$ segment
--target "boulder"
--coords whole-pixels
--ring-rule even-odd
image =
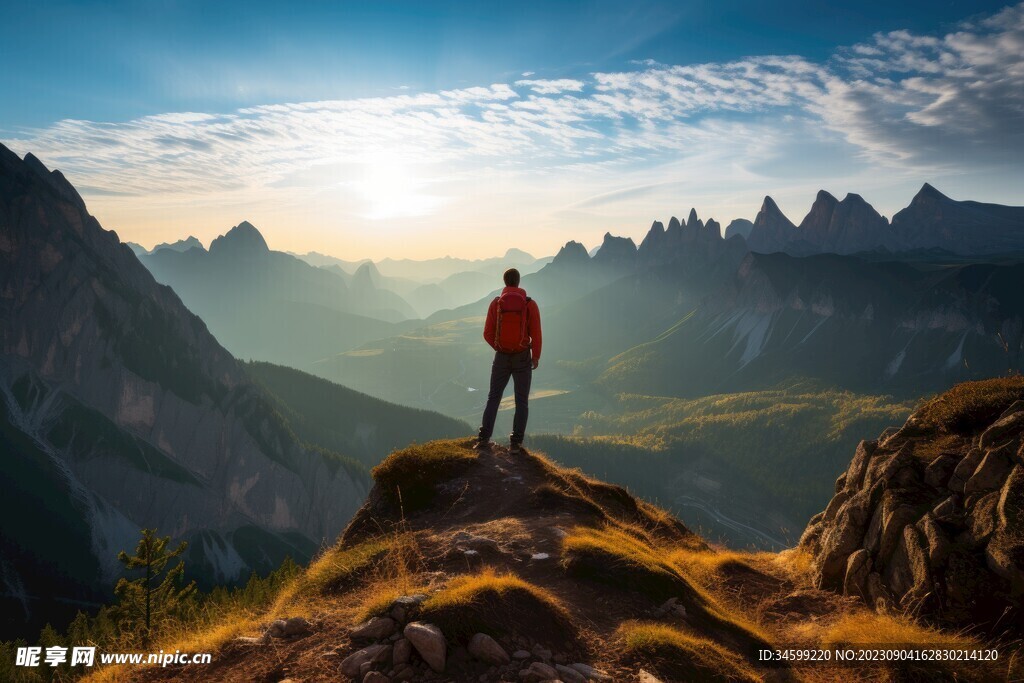
[[[368,646],[349,655],[341,662],[341,670],[343,674],[351,678],[355,678],[359,677],[361,667],[365,664],[372,663],[378,659],[381,655],[389,650],[389,646],[381,644],[374,644]]]
[[[848,556],[861,547],[867,522],[867,511],[868,494],[862,490],[848,499],[840,508],[834,525],[823,534],[820,543],[821,549],[812,565],[815,570],[815,585],[819,588],[841,589],[845,575]]]
[[[927,596],[931,589],[931,574],[922,536],[915,526],[906,526],[887,567],[885,578],[889,587],[897,601],[905,607],[914,607]]]
[[[958,462],[958,458],[951,454],[944,453],[935,458],[925,469],[924,476],[924,482],[933,488],[938,489],[947,485]]]
[[[282,619],[277,619],[270,624],[265,634],[266,635],[273,638],[283,638],[287,637],[285,629],[286,629],[286,620]]]
[[[914,523],[917,518],[917,514],[913,508],[907,505],[898,504],[883,520],[879,548],[877,555],[880,559],[887,559],[892,553],[902,536],[905,527]]]
[[[432,624],[421,622],[412,622],[406,625],[403,633],[430,668],[437,672],[443,672],[446,664],[447,644],[446,639],[440,629]]]
[[[955,493],[963,494],[967,480],[970,479],[984,455],[985,452],[978,448],[972,448],[961,460],[957,465],[948,483],[948,488]]]
[[[312,627],[306,619],[300,616],[285,619],[284,630],[285,637],[292,637],[305,635],[312,632]]]
[[[933,570],[944,566],[951,549],[951,543],[947,535],[931,515],[926,515],[916,525],[926,542],[929,565]]]
[[[362,681],[362,683],[390,683],[391,679],[385,674],[375,671],[368,671]]]
[[[413,649],[411,642],[407,639],[403,637],[396,641],[393,646],[392,659],[393,666],[397,669],[408,662],[411,656]]]
[[[488,635],[481,633],[477,633],[470,638],[468,645],[468,650],[471,655],[477,659],[484,662],[497,665],[503,665],[510,662],[510,657],[501,645]]]
[[[587,683],[587,678],[578,671],[572,667],[556,663],[555,668],[558,674],[559,679],[565,683]]]
[[[980,498],[973,506],[968,515],[968,528],[964,535],[966,542],[972,546],[979,546],[986,543],[996,528],[996,508],[998,501],[999,492],[992,492]]]
[[[1004,449],[997,449],[986,452],[972,476],[966,482],[964,491],[965,495],[993,490],[1001,487],[1011,469],[1011,463]]]
[[[1024,527],[1024,468],[1020,465],[1015,465],[1003,485],[996,506],[997,521],[999,529],[1007,529],[1013,527],[1019,529]]]
[[[389,617],[373,617],[367,622],[352,631],[351,637],[355,639],[372,640],[381,640],[390,637],[397,629],[397,624],[395,620]]]
[[[978,446],[983,449],[1003,444],[1011,440],[1024,430],[1024,410],[1006,414],[986,429],[979,438]]]
[[[558,680],[558,672],[553,667],[541,662],[532,662],[529,667],[525,670],[526,677],[532,677],[537,680],[543,681],[554,680]],[[521,672],[521,676],[524,674]]]
[[[584,676],[587,681],[608,681],[612,680],[611,676],[584,663],[574,663],[570,666]]]
[[[1018,595],[1024,594],[1024,541],[1019,532],[1015,535],[1004,532],[999,532],[986,547],[985,552],[986,565],[996,574],[1010,583],[1012,592]]]
[[[867,602],[867,578],[871,568],[871,561],[870,554],[863,548],[852,553],[848,558],[843,588],[843,592],[848,595],[860,597]]]

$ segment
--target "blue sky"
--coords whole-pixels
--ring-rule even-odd
[[[783,2],[350,3],[9,2],[0,8],[0,140],[68,173],[104,225],[147,245],[192,233],[206,241],[245,218],[258,224],[274,248],[317,249],[348,257],[490,255],[512,246],[548,253],[570,237],[592,244],[606,230],[639,238],[652,221],[697,208],[703,217],[751,219],[767,193],[798,223],[820,186],[838,195],[857,191],[890,216],[927,180],[954,197],[1022,204],[1021,111],[1024,9],[986,2],[884,2],[835,4]]]

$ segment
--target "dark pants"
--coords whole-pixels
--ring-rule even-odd
[[[509,440],[513,443],[521,443],[524,437],[528,416],[528,400],[532,376],[532,362],[531,351],[528,349],[521,352],[512,354],[497,352],[493,361],[488,398],[479,432],[479,439],[490,440],[493,433],[496,417],[503,394],[511,377],[514,385],[515,403],[515,411],[513,421],[513,430]]]

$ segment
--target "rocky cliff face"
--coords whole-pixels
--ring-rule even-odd
[[[961,385],[920,408],[900,430],[890,429],[876,440],[862,442],[847,471],[836,481],[836,494],[825,510],[812,519],[799,545],[813,555],[813,580],[817,586],[859,597],[876,608],[909,611],[955,629],[981,625],[991,631],[1019,633],[1024,622],[1024,404],[1024,381],[1017,378]]]
[[[16,545],[19,562],[3,567],[4,593],[25,595],[18,612],[37,594],[66,599],[92,599],[112,578],[117,550],[131,546],[143,526],[193,541],[191,564],[211,579],[231,581],[251,569],[267,569],[286,555],[306,558],[324,538],[334,538],[366,493],[366,479],[358,471],[303,447],[230,355],[168,287],[156,283],[131,250],[97,223],[69,183],[30,156],[24,162],[0,145],[0,416],[1,466],[22,494],[19,530],[3,526],[4,557]],[[85,520],[82,539],[55,549],[52,539],[33,534],[33,522],[52,516],[54,499],[61,499],[63,523],[71,527]],[[84,556],[91,557],[92,571],[81,575],[67,571]]]

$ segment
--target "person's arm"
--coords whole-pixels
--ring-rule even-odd
[[[536,301],[531,300],[528,305],[529,307],[528,311],[529,315],[528,322],[528,332],[531,339],[532,358],[534,370],[538,367],[542,348],[542,332],[539,308]]]
[[[495,298],[489,306],[484,326],[483,335],[484,340],[493,348],[495,348],[495,337],[496,315],[496,309],[497,301]]]

